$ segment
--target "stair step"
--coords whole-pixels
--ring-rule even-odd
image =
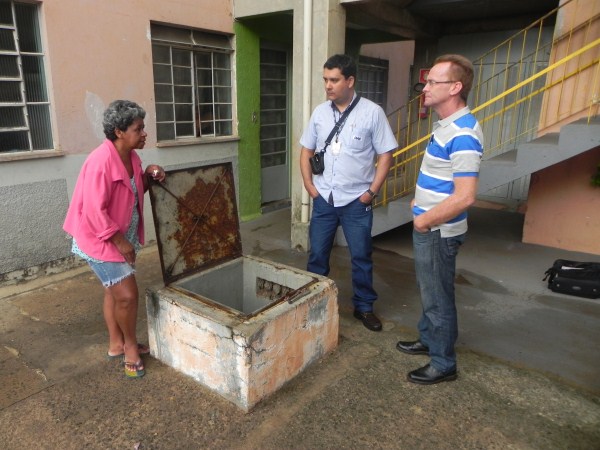
[[[588,123],[587,119],[583,119],[569,124],[561,128],[560,138],[559,143],[561,147],[568,148],[573,154],[577,154],[588,149],[600,145],[600,116],[596,116]]]
[[[481,165],[478,193],[481,194],[535,172],[563,161],[600,145],[600,117],[595,116],[589,123],[587,119],[579,120],[566,125],[561,128],[560,132],[548,133],[526,143],[520,144],[516,150],[512,150],[505,153],[483,161]]]
[[[517,153],[518,155],[517,149],[512,149],[514,150],[507,151],[484,160],[486,163],[499,164],[516,164],[517,158]]]

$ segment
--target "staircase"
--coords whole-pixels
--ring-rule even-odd
[[[584,152],[600,146],[600,115],[589,120],[585,119],[578,120],[562,127],[559,133],[550,133],[520,145],[515,149],[482,161],[480,169],[478,188],[478,193],[482,194],[490,190],[563,161]]]
[[[589,119],[581,119],[566,125],[561,128],[559,133],[550,133],[523,144],[514,149],[482,161],[480,169],[478,185],[478,194],[483,194],[490,190],[503,185],[592,149],[600,146],[600,115]],[[405,195],[374,209],[374,217],[372,235],[376,236],[413,221],[410,203],[413,195]],[[336,244],[343,246],[347,246],[341,227],[336,236]]]
[[[484,154],[479,174],[478,195],[484,193],[600,146],[600,101],[598,87],[600,76],[600,14],[596,5],[591,11],[582,0],[568,0],[556,9],[474,61],[476,86],[472,90],[469,103],[476,106],[471,110],[478,119],[484,132]],[[394,163],[374,207],[373,236],[377,235],[412,221],[410,206],[422,157],[431,131],[432,119],[422,120],[419,116],[419,98],[417,97],[390,115],[390,122],[397,122],[397,137],[400,147],[394,154]],[[543,28],[547,20],[554,16],[562,27],[569,16],[577,19],[566,30],[557,28],[551,42],[542,42]],[[534,50],[525,55],[526,44],[533,38],[539,42]],[[346,245],[343,233],[339,230],[337,236],[337,245]],[[510,56],[511,51],[520,53]],[[406,126],[399,126],[405,120]]]

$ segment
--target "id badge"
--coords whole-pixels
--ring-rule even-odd
[[[341,150],[341,142],[337,141],[332,143],[332,154],[336,156],[340,154]]]

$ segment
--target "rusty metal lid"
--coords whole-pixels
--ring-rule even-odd
[[[232,259],[242,256],[242,249],[233,173],[231,162],[198,167],[166,171],[166,180],[162,183],[152,182],[150,188],[150,196],[164,281],[167,285],[176,280]]]

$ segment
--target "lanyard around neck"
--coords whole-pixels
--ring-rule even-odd
[[[361,98],[357,95],[355,98],[342,114],[340,118],[335,125],[325,142],[324,150],[325,152],[331,141],[334,135],[338,135],[344,125],[347,118],[350,113]],[[335,111],[334,113],[334,121],[335,119]],[[332,106],[333,109],[333,103]]]

